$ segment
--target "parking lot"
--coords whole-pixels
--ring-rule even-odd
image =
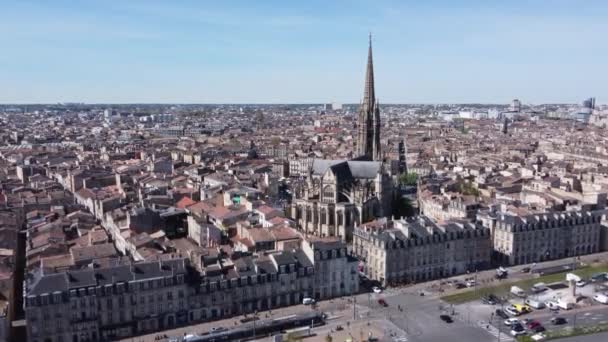
[[[564,281],[538,286],[539,291],[534,291],[533,287],[521,289],[526,293],[520,297],[513,294],[497,296],[500,303],[488,303],[488,300],[476,300],[453,306],[454,315],[468,323],[476,323],[480,326],[485,326],[496,335],[513,336],[513,330],[509,325],[505,321],[510,318],[514,318],[518,321],[512,326],[516,327],[519,323],[522,328],[514,328],[514,330],[522,330],[521,334],[532,335],[542,331],[545,335],[548,332],[587,326],[608,325],[608,305],[600,303],[593,299],[596,294],[606,292],[606,281],[591,282],[570,286]],[[517,313],[518,308],[528,308],[531,312],[523,313]],[[539,304],[544,308],[533,308],[525,303]],[[500,314],[496,311],[501,310],[504,314]],[[548,305],[552,306],[551,310]]]

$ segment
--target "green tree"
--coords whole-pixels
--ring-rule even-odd
[[[410,173],[402,173],[399,177],[399,183],[402,185],[408,185],[412,186],[417,184],[417,174],[413,172],[408,172]]]

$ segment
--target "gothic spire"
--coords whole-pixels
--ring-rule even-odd
[[[364,93],[363,106],[369,109],[373,108],[375,103],[374,75],[373,70],[372,45],[372,36],[370,32],[369,39],[368,56],[366,73],[365,86]]]

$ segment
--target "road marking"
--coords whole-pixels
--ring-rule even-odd
[[[396,338],[392,341],[399,342],[406,342],[408,341],[407,337],[399,337],[397,338]]]

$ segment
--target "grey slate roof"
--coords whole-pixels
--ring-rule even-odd
[[[348,166],[348,170],[352,176],[352,178],[359,179],[364,178],[371,179],[376,177],[381,168],[381,162],[375,161],[358,161],[336,160],[314,159],[312,164],[313,174],[318,175],[322,175],[331,167],[341,168],[343,163]]]
[[[111,284],[118,282],[125,282],[146,279],[151,279],[187,273],[186,264],[183,258],[160,261],[158,262],[149,262],[137,263],[129,265],[121,265],[104,268],[88,270],[71,271],[44,275],[40,274],[36,274],[28,287],[28,295],[39,295],[45,293],[51,293],[57,291],[67,291],[73,289],[95,286],[99,286]]]

